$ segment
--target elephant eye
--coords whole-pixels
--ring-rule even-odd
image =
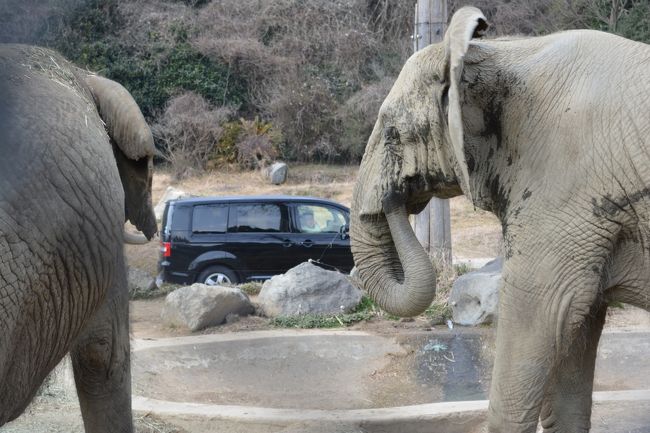
[[[444,87],[443,87],[441,95],[441,99],[440,103],[442,108],[446,115],[448,109],[449,99],[449,89],[450,87],[448,83],[442,83]]]

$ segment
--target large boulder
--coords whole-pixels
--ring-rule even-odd
[[[258,297],[258,301],[263,312],[269,317],[284,316],[293,316],[305,314],[336,314],[352,311],[360,302],[362,298],[362,291],[353,285],[345,274],[333,271],[326,270],[309,262],[305,262],[291,269],[287,273],[276,276],[265,282]]]
[[[503,263],[503,258],[497,258],[479,269],[461,276],[454,282],[449,297],[449,303],[451,307],[453,320],[456,324],[471,326],[496,322],[498,302],[498,291],[500,283]]]
[[[288,171],[288,167],[286,163],[280,162],[276,162],[265,169],[266,176],[270,182],[275,185],[279,185],[285,183],[287,178]]]
[[[156,279],[147,272],[134,267],[128,267],[127,284],[128,282],[129,295],[131,299],[147,298],[153,296],[159,289]]]
[[[77,396],[71,358],[68,353],[61,361],[50,373],[43,382],[37,393],[38,396],[45,397],[54,397],[60,401],[69,401],[76,400]]]
[[[212,326],[216,326],[224,323],[229,315],[245,315],[252,314],[255,310],[247,295],[236,287],[212,286],[197,283],[190,286],[180,288],[167,295],[162,314],[163,321],[169,324],[187,326],[190,330],[195,331]]]
[[[155,217],[158,221],[162,220],[163,215],[166,203],[170,200],[192,197],[192,195],[181,190],[173,187],[169,185],[166,190],[162,197],[154,208]]]

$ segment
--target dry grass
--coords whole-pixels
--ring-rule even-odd
[[[493,214],[474,207],[463,195],[462,197],[452,198],[450,204],[451,222],[452,252],[454,257],[465,258],[491,258],[502,254],[502,234],[500,222]]]
[[[236,169],[224,169],[207,172],[198,176],[180,180],[175,180],[171,174],[165,171],[157,171],[154,176],[153,187],[153,199],[156,204],[168,186],[172,186],[196,195],[207,196],[242,195],[282,194],[293,195],[308,195],[328,198],[349,206],[352,198],[352,191],[358,168],[354,166],[344,166],[311,164],[305,165],[290,166],[286,183],[282,185],[270,185],[260,171],[243,171]]]

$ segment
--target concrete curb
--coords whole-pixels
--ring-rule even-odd
[[[143,412],[149,412],[161,415],[188,415],[253,422],[286,422],[290,423],[309,422],[336,422],[355,423],[378,422],[393,422],[415,420],[424,421],[460,415],[472,415],[484,417],[487,411],[488,405],[487,400],[436,403],[408,406],[385,408],[350,410],[317,410],[269,408],[231,405],[219,405],[194,403],[162,401],[138,396],[133,396],[133,410]],[[627,391],[595,392],[593,396],[594,402],[599,403],[631,401],[650,401],[650,390],[631,390]]]
[[[277,330],[253,331],[225,334],[212,334],[189,336],[152,339],[135,339],[131,341],[131,348],[132,352],[163,347],[174,347],[186,345],[194,345],[210,343],[237,341],[243,341],[268,338],[285,337],[326,336],[336,335],[351,336],[375,336],[367,332],[360,331],[336,330],[315,330],[301,329],[299,330]]]
[[[234,419],[259,422],[276,422],[280,421],[292,423],[307,422],[349,422],[354,423],[370,421],[395,421],[412,419],[435,418],[439,416],[447,416],[451,414],[474,413],[481,413],[487,410],[488,402],[484,400],[478,401],[450,402],[398,407],[371,409],[347,410],[325,410],[285,409],[227,405],[218,405],[194,403],[183,403],[158,400],[136,396],[133,399],[133,407],[135,411],[149,412],[161,415],[186,415],[203,416],[224,419]]]

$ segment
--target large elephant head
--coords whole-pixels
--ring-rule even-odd
[[[432,197],[448,198],[470,192],[468,187],[469,177],[463,142],[463,126],[459,96],[459,89],[464,59],[471,39],[488,27],[483,15],[477,8],[463,8],[454,15],[443,42],[420,50],[408,60],[381,108],[373,131],[366,147],[353,197],[351,227],[352,250],[364,287],[381,307],[394,314],[408,316],[419,314],[429,306],[435,294],[436,275],[429,258],[415,237],[408,220],[408,213],[419,213]]]
[[[154,211],[152,205],[151,195],[153,160],[155,149],[152,134],[139,108],[128,91],[118,83],[102,77],[91,75],[84,79],[93,97],[100,116],[105,123],[107,131],[110,137],[125,196],[125,218],[132,223],[149,239],[156,233],[157,229]],[[136,237],[126,235],[126,241],[130,243],[140,243]]]

